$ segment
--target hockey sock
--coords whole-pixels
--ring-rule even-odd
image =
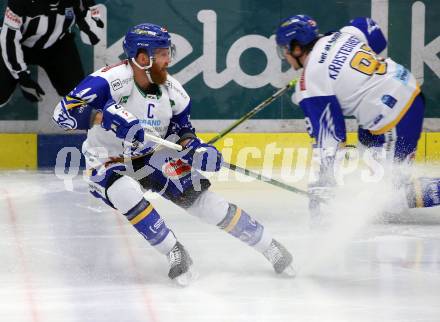
[[[226,216],[217,226],[233,236],[239,239],[250,246],[254,247],[258,252],[264,252],[270,245],[272,238],[269,234],[265,232],[264,227],[243,210],[232,204],[230,204]]]
[[[440,205],[440,178],[428,178],[419,178],[415,179],[412,183],[408,185],[407,190],[407,196],[410,209],[411,208],[420,208],[431,207]]]
[[[139,203],[125,214],[125,215],[130,222],[145,239],[162,254],[167,254],[173,248],[177,241],[176,238],[172,232],[167,226],[164,221],[153,207],[144,197]]]

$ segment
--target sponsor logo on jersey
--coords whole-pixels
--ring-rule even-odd
[[[121,81],[119,80],[121,79],[116,79],[111,82],[111,86],[114,91],[116,91],[122,88],[123,86]]]
[[[163,218],[159,218],[159,219],[153,226],[155,230],[159,230],[159,229],[164,222]]]
[[[173,160],[166,163],[162,166],[162,171],[166,177],[170,178],[171,179],[178,179],[183,177],[187,175],[191,172],[191,166],[185,163],[181,160],[180,159],[178,160]]]
[[[378,124],[384,117],[381,113],[380,115],[379,115],[374,119],[372,127],[373,126],[374,126]]]
[[[161,125],[161,120],[153,119],[140,119],[139,121],[141,125],[141,126],[145,127],[148,126],[152,126],[156,127]]]
[[[335,44],[337,39],[343,34],[339,32],[337,32],[333,34],[327,42],[327,43],[324,47],[324,51],[321,52],[320,59],[318,62],[319,63],[324,63],[328,56],[329,52]]]
[[[129,96],[122,96],[119,102],[119,104],[123,104],[127,103]]]
[[[396,71],[394,77],[396,79],[401,82],[405,85],[407,85],[410,76],[410,72],[404,67],[402,65],[396,64]]]
[[[389,107],[389,108],[393,108],[397,102],[397,99],[390,95],[383,95],[381,99],[382,103]]]
[[[328,54],[326,51],[322,51],[324,52],[321,52],[320,60],[317,62],[322,64],[323,63],[324,63],[327,58]]]

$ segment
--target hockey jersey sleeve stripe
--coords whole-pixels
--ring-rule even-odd
[[[346,141],[346,132],[345,123],[341,108],[335,96],[318,96],[306,98],[300,101],[300,106],[303,110],[306,117],[306,121],[308,128],[309,135],[315,139],[319,148],[336,148],[340,143]]]
[[[382,128],[378,130],[370,130],[371,134],[378,135],[383,134],[387,132],[396,126],[405,115],[408,111],[409,109],[412,105],[415,99],[420,92],[421,91],[419,87],[418,86],[407,103],[394,120]]]
[[[68,110],[69,110],[76,107],[85,105],[88,103],[83,100],[78,99],[73,97],[67,96],[65,98],[65,102],[68,104],[65,104],[65,108]]]

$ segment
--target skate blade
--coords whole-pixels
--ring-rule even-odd
[[[290,265],[288,266],[283,270],[282,275],[287,277],[292,278],[296,277],[296,270],[292,267],[294,266]]]
[[[192,283],[198,278],[198,274],[194,271],[192,270],[190,270],[185,273],[180,275],[173,280],[175,284],[181,287],[186,287],[190,285]]]

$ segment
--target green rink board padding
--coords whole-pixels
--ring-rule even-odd
[[[371,16],[372,6],[378,3],[388,3],[388,55],[410,69],[415,54],[414,43],[420,44],[419,54],[431,62],[422,64],[418,74],[423,73],[423,89],[427,102],[426,117],[440,117],[440,57],[435,51],[440,41],[440,0],[413,1],[407,0],[372,1],[356,0],[303,1],[281,0],[276,1],[256,0],[180,0],[176,1],[126,0],[96,1],[107,7],[107,47],[114,45],[124,34],[130,26],[143,22],[151,22],[163,25],[186,41],[190,49],[180,61],[170,68],[170,73],[187,77],[184,85],[193,100],[192,119],[235,119],[266,98],[281,86],[279,76],[288,72],[288,67],[280,62],[269,39],[281,19],[292,14],[305,13],[314,17],[319,23],[321,32],[338,29],[356,16]],[[256,118],[282,119],[303,118],[302,112],[291,104],[290,95],[286,95],[258,114]],[[10,107],[0,110],[0,120],[10,119],[37,119],[36,107],[26,102],[17,90]],[[93,51],[77,38],[86,71],[90,73],[93,69]],[[421,33],[412,39],[412,33],[417,30]],[[184,52],[189,48],[177,47],[178,51]],[[1,0],[0,7],[5,8],[5,0]]]

